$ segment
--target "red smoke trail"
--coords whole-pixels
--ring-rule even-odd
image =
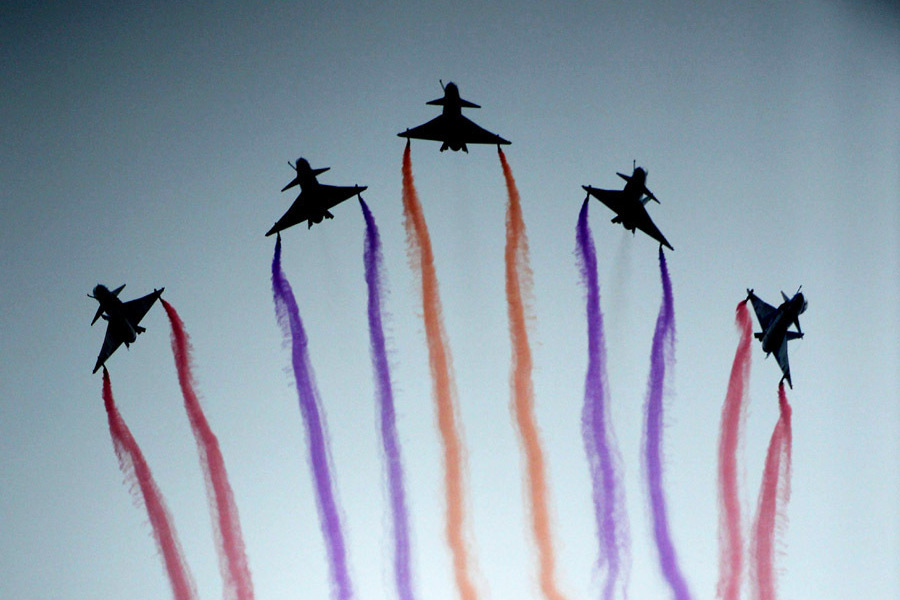
[[[792,410],[788,402],[782,381],[778,389],[780,416],[772,434],[766,458],[758,503],[757,516],[751,541],[751,588],[753,597],[762,600],[772,600],[776,599],[774,568],[776,531],[782,530],[787,521],[785,511],[790,495],[792,440],[791,420]]]
[[[133,483],[130,487],[136,501],[143,501],[147,510],[157,548],[163,558],[175,600],[194,600],[197,596],[195,585],[185,560],[168,510],[141,451],[115,405],[108,371],[104,365],[102,395],[108,417],[109,427],[115,452],[121,469],[127,480]]]
[[[465,494],[463,477],[464,451],[457,422],[456,394],[450,355],[444,330],[438,285],[429,233],[415,187],[412,172],[409,140],[403,154],[402,173],[402,196],[405,226],[407,233],[407,254],[414,271],[419,269],[422,287],[424,320],[438,424],[443,444],[444,454],[446,509],[446,536],[452,554],[456,584],[463,600],[476,600],[478,596],[473,582],[466,538]]]
[[[733,362],[726,396],[722,411],[719,444],[719,540],[720,544],[718,594],[724,600],[739,600],[743,567],[743,547],[738,480],[737,452],[740,447],[741,432],[747,415],[745,400],[751,361],[752,323],[745,301],[736,306],[736,324],[740,332],[740,338]]]
[[[194,379],[191,369],[191,345],[182,321],[173,307],[164,300],[160,298],[171,324],[171,341],[175,362],[187,412],[197,445],[204,473],[210,510],[213,520],[221,573],[224,581],[224,593],[227,600],[250,600],[254,597],[251,577],[247,563],[237,509],[218,442],[207,421],[194,388]]]
[[[505,259],[506,275],[506,292],[513,354],[511,378],[512,394],[512,405],[522,441],[527,473],[532,528],[538,552],[540,571],[539,577],[542,594],[549,600],[564,600],[555,580],[555,561],[548,506],[544,458],[534,414],[534,396],[531,375],[533,363],[528,338],[525,304],[522,299],[529,296],[531,289],[531,273],[528,254],[528,245],[519,194],[510,168],[504,153],[497,147],[507,188],[509,201],[507,206]]]

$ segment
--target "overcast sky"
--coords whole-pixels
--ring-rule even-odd
[[[811,2],[797,6],[716,2],[558,3],[202,3],[6,4],[0,11],[0,133],[3,138],[0,336],[0,598],[166,599],[171,594],[143,507],[134,505],[114,455],[101,398],[101,377],[90,373],[103,340],[103,323],[88,327],[97,306],[84,295],[98,283],[125,287],[126,301],[163,285],[193,340],[196,378],[207,415],[220,443],[238,507],[257,598],[327,598],[328,574],[290,363],[274,314],[270,276],[274,240],[263,235],[295,197],[278,191],[294,176],[287,162],[303,155],[330,185],[362,185],[384,241],[391,356],[411,515],[416,586],[422,599],[455,600],[449,552],[444,540],[442,470],[417,280],[407,260],[400,191],[401,132],[438,114],[424,103],[441,95],[438,79],[456,81],[463,97],[484,107],[466,114],[513,143],[505,149],[521,194],[534,274],[532,337],[536,410],[547,461],[560,586],[572,600],[599,596],[589,474],[578,432],[587,355],[584,297],[573,248],[583,184],[615,189],[636,159],[661,203],[648,210],[676,251],[667,254],[674,288],[677,362],[666,407],[665,480],[673,539],[695,598],[714,598],[717,573],[716,453],[720,413],[737,339],[733,310],[749,286],[773,305],[802,285],[810,306],[801,320],[806,338],[791,343],[794,471],[778,580],[783,598],[900,598],[900,350],[900,12],[889,2]],[[472,545],[485,598],[539,599],[533,550],[524,511],[523,463],[509,405],[510,350],[503,277],[505,186],[494,147],[440,153],[435,142],[413,141],[413,170],[433,243],[468,455]],[[362,216],[355,199],[334,209],[335,220],[283,232],[283,263],[304,320],[328,427],[355,588],[360,600],[393,600],[388,522],[366,322]],[[608,223],[613,213],[595,201],[590,206],[606,326],[612,417],[625,472],[632,561],[629,596],[667,598],[651,538],[640,451],[650,344],[661,295],[655,242]],[[145,454],[170,509],[202,598],[220,597],[222,588],[199,461],[179,391],[164,310],[156,305],[143,322],[148,332],[108,361],[116,401]],[[766,446],[777,417],[778,364],[754,347],[742,482],[745,516],[753,513]]]

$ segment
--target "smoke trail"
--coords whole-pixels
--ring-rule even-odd
[[[719,540],[720,544],[718,594],[723,600],[739,600],[743,567],[743,545],[738,480],[737,452],[740,447],[741,431],[747,418],[745,399],[750,368],[750,355],[752,336],[752,324],[745,300],[736,306],[736,325],[741,332],[732,367],[726,396],[722,410],[718,457],[719,493]]]
[[[662,571],[677,600],[685,600],[691,597],[678,563],[676,553],[670,537],[665,499],[662,484],[662,458],[663,400],[666,370],[674,364],[674,311],[671,284],[662,247],[659,248],[659,260],[663,292],[663,298],[652,343],[650,372],[646,405],[645,449],[644,454],[648,480],[648,490],[653,521],[654,537],[657,547]]]
[[[250,600],[254,597],[252,582],[247,562],[238,513],[217,438],[211,430],[196,393],[194,379],[191,368],[191,345],[180,316],[166,300],[160,298],[171,324],[171,343],[186,410],[197,445],[205,478],[207,493],[219,557],[220,569],[224,582],[224,594],[227,599]]]
[[[791,462],[792,450],[791,407],[788,402],[783,382],[778,386],[778,396],[780,415],[772,434],[767,453],[759,496],[756,520],[751,541],[751,584],[752,596],[760,600],[774,600],[776,596],[774,566],[776,532],[782,530],[787,521],[785,511],[790,496]]]
[[[602,597],[606,600],[613,599],[622,570],[627,572],[627,562],[622,556],[628,549],[628,532],[624,506],[624,494],[621,472],[621,461],[609,421],[608,388],[606,374],[606,361],[602,312],[601,314],[596,254],[588,219],[588,201],[586,198],[579,214],[576,236],[582,281],[586,288],[588,337],[588,365],[585,380],[585,397],[582,415],[582,434],[593,486],[593,500],[599,546],[598,568],[606,570],[606,579]],[[622,590],[626,587],[626,575],[622,582]]]
[[[406,507],[403,469],[399,441],[396,428],[394,402],[386,344],[382,321],[382,310],[381,305],[383,292],[381,240],[375,220],[365,200],[359,199],[366,225],[366,235],[364,255],[365,275],[368,291],[368,316],[372,361],[375,372],[377,395],[379,407],[381,435],[388,482],[394,539],[394,576],[400,600],[414,600],[415,596],[412,587],[410,543],[409,536],[409,520]]]
[[[140,449],[115,405],[108,371],[104,365],[102,394],[108,418],[110,432],[116,455],[122,472],[131,484],[131,490],[136,502],[143,502],[147,510],[157,548],[163,558],[175,600],[194,600],[197,596],[195,585],[183,555],[171,517],[144,457]]]
[[[444,450],[444,472],[446,503],[446,536],[452,554],[456,585],[463,600],[477,600],[477,593],[473,580],[466,535],[465,495],[463,473],[465,457],[457,420],[456,393],[452,372],[452,363],[443,326],[442,311],[431,244],[427,226],[414,184],[410,154],[410,145],[408,140],[403,154],[402,173],[402,195],[405,227],[407,234],[407,252],[412,268],[420,271],[422,288],[424,321],[438,422]]]
[[[306,428],[309,458],[314,477],[320,522],[328,553],[332,580],[332,593],[336,600],[347,600],[354,596],[347,568],[347,558],[341,523],[332,480],[327,435],[320,412],[320,403],[307,350],[308,343],[292,289],[281,268],[281,239],[279,234],[276,243],[272,265],[272,281],[276,316],[286,340],[290,340],[292,347],[292,362],[301,411]]]
[[[534,396],[531,375],[533,363],[529,344],[523,295],[527,298],[531,291],[531,273],[528,254],[528,244],[519,195],[512,173],[504,153],[498,146],[498,152],[508,193],[505,258],[506,280],[506,290],[512,351],[511,383],[512,391],[512,406],[521,437],[527,470],[531,523],[539,558],[539,576],[541,591],[547,600],[564,600],[555,580],[555,562],[548,504],[544,458],[534,414]]]

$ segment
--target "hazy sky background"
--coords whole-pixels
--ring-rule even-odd
[[[417,282],[407,261],[400,195],[401,131],[434,117],[440,78],[457,82],[463,97],[484,106],[468,116],[514,143],[505,149],[521,193],[534,273],[532,334],[537,417],[547,458],[561,587],[574,600],[599,596],[589,478],[579,431],[587,353],[583,293],[573,249],[583,184],[612,188],[637,159],[662,204],[650,206],[652,217],[676,249],[668,255],[674,290],[678,359],[665,417],[666,484],[673,538],[694,597],[714,598],[717,573],[716,453],[719,417],[735,347],[734,307],[749,286],[771,304],[802,286],[810,305],[801,322],[807,338],[791,343],[794,469],[779,581],[783,598],[900,598],[900,351],[900,12],[889,2],[715,3],[602,3],[181,3],[5,4],[0,11],[0,131],[3,141],[0,336],[0,598],[167,598],[171,594],[143,507],[135,507],[116,462],[101,398],[101,377],[90,373],[103,339],[103,326],[88,327],[96,304],[84,296],[96,284],[127,285],[122,298],[131,299],[162,285],[193,339],[197,385],[225,458],[240,515],[257,598],[328,598],[328,577],[293,378],[273,309],[270,270],[274,240],[262,236],[295,197],[279,191],[293,176],[286,162],[304,155],[314,167],[332,167],[321,183],[364,186],[384,242],[393,373],[411,513],[417,590],[427,600],[456,599],[444,535],[442,471]],[[471,528],[484,599],[538,599],[534,554],[524,514],[523,464],[509,406],[510,351],[503,276],[505,189],[495,148],[473,146],[468,153],[439,153],[437,143],[413,141],[413,171],[432,237],[468,452]],[[284,268],[297,297],[325,410],[350,553],[351,574],[360,600],[395,599],[367,330],[361,211],[354,199],[336,208],[334,221],[284,232]],[[651,338],[661,296],[655,242],[608,223],[613,214],[595,201],[590,206],[606,325],[613,424],[623,459],[632,546],[631,598],[667,597],[651,538],[640,451]],[[177,382],[165,312],[157,305],[144,320],[148,333],[109,360],[113,391],[168,503],[202,598],[222,596],[200,464]],[[778,365],[754,348],[745,446],[744,516],[753,515],[767,441],[777,418]]]

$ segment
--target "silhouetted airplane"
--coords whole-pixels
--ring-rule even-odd
[[[503,138],[482,128],[461,114],[462,107],[479,108],[481,106],[460,98],[458,87],[452,82],[448,82],[446,86],[441,82],[444,93],[444,97],[427,102],[428,105],[438,105],[443,106],[442,114],[424,124],[397,134],[400,138],[442,141],[441,152],[450,149],[454,151],[462,150],[468,153],[467,144],[488,144],[507,145],[511,143]]]
[[[589,196],[593,196],[614,211],[617,216],[612,219],[611,223],[621,223],[627,229],[634,233],[635,229],[639,229],[668,248],[674,249],[652,221],[644,205],[650,200],[659,201],[646,186],[647,173],[643,168],[634,167],[632,175],[628,176],[622,173],[616,174],[626,181],[624,190],[606,190],[594,188],[590,186],[582,186]]]
[[[292,187],[299,185],[301,189],[300,193],[287,211],[273,226],[265,235],[269,236],[306,220],[310,229],[314,223],[320,223],[324,218],[333,219],[330,209],[342,202],[366,190],[367,186],[356,186],[348,187],[325,185],[318,183],[316,177],[330,168],[311,169],[308,161],[302,158],[297,158],[296,166],[288,163],[296,172],[296,177],[281,190],[283,192]]]
[[[802,338],[803,334],[800,328],[799,317],[807,308],[807,302],[800,290],[790,299],[782,292],[784,301],[777,309],[758,298],[751,289],[747,289],[748,294],[747,298],[751,301],[762,331],[754,334],[755,338],[761,341],[763,349],[767,356],[774,351],[778,363],[783,373],[782,380],[787,380],[788,384],[792,387],[788,357],[787,341]],[[787,330],[791,323],[796,326],[797,332]]]
[[[128,347],[136,340],[137,335],[144,332],[145,328],[139,326],[139,323],[164,290],[164,288],[157,289],[146,296],[124,303],[117,297],[125,285],[111,291],[103,285],[99,284],[93,289],[93,295],[87,294],[91,298],[96,299],[100,305],[91,323],[92,327],[101,316],[108,323],[104,341],[93,370],[94,374],[123,342]]]

